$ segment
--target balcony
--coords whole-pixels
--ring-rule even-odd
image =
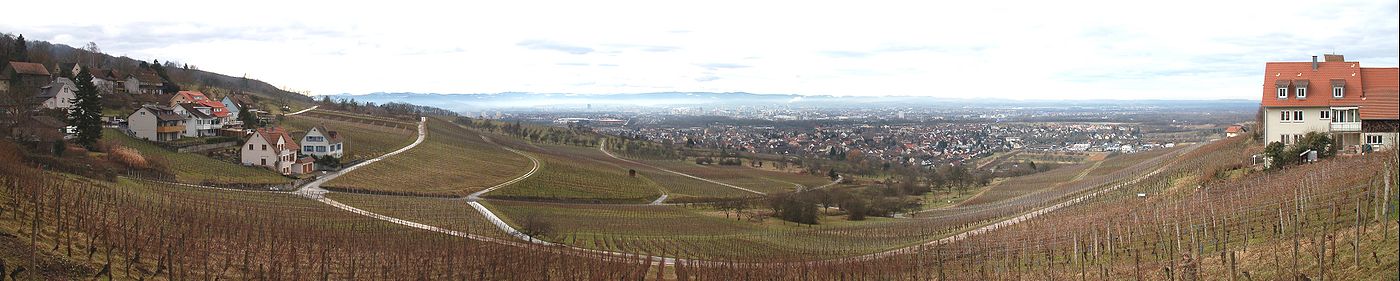
[[[1330,122],[1330,131],[1335,132],[1359,132],[1361,129],[1361,122]]]
[[[184,126],[159,126],[156,130],[157,133],[175,133],[182,132],[186,129],[185,128]]]

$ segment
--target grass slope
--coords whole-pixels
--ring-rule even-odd
[[[401,154],[374,163],[327,183],[329,188],[376,193],[459,197],[515,178],[528,172],[533,167],[529,159],[485,141],[476,133],[438,118],[429,118],[428,133],[424,142],[418,146]]]
[[[245,184],[274,184],[291,182],[291,180],[272,171],[263,168],[244,166],[239,164],[217,160],[195,153],[177,153],[143,140],[137,139],[113,129],[103,129],[103,140],[112,141],[126,147],[138,150],[144,155],[159,156],[169,161],[169,167],[176,175],[178,181],[190,183]]]

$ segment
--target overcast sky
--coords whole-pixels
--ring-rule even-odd
[[[410,1],[379,1],[386,6],[341,6],[341,2],[259,1],[219,1],[219,6],[190,1],[128,3],[65,1],[63,7],[83,7],[60,12],[46,1],[19,1],[5,6],[14,9],[0,23],[0,31],[75,46],[95,41],[105,53],[143,59],[175,60],[232,76],[247,75],[279,86],[321,94],[391,92],[472,93],[519,92],[582,93],[627,93],[669,91],[753,92],[770,94],[913,95],[973,98],[1062,99],[1181,99],[1258,98],[1265,61],[1304,61],[1326,52],[1336,52],[1370,67],[1395,67],[1400,44],[1396,1],[1111,1],[1093,2],[1031,1],[1023,2],[977,1],[943,4],[872,1],[691,1],[686,4],[670,1],[605,2],[601,1],[478,1],[487,3],[445,5]]]

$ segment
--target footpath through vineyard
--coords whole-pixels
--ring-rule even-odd
[[[1084,194],[1041,208],[1031,210],[1015,216],[991,222],[985,225],[955,233],[941,239],[871,254],[830,260],[822,262],[846,262],[867,260],[891,257],[915,249],[950,243],[1020,223],[1054,211],[1136,183],[1158,173],[1175,162],[1163,164],[1155,170],[1115,184],[1095,190],[1091,190]],[[328,175],[298,191],[302,195],[344,210],[401,225],[462,237],[494,242],[504,242],[497,239],[446,229],[418,222],[383,215],[350,206],[325,197],[325,190],[319,188],[319,184],[351,171],[361,165],[356,165],[332,175]],[[529,236],[515,229],[488,208],[477,202],[479,196],[503,185],[499,185],[473,194],[467,201],[469,205],[502,231],[523,241],[546,246],[560,246],[583,253],[634,257],[636,254],[589,249],[566,245],[555,244]],[[418,139],[413,143],[401,149],[361,164],[362,165],[398,154],[414,147],[424,139],[426,122],[420,122]],[[698,260],[655,257],[654,259],[667,265],[673,265],[677,262],[695,264],[712,264],[718,262]],[[536,165],[531,171],[507,183],[518,181],[528,177],[538,170],[538,160],[528,154],[511,149],[507,150],[529,157]],[[1196,145],[1174,155],[1178,156],[1201,145]],[[685,175],[677,172],[666,170],[670,172]]]

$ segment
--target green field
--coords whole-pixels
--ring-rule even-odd
[[[641,203],[647,202],[661,196],[661,187],[646,175],[629,176],[627,167],[579,154],[597,148],[547,145],[516,147],[528,151],[541,160],[540,170],[530,177],[487,194],[488,197],[533,200],[580,202]]]
[[[868,253],[911,245],[937,237],[963,225],[940,219],[897,219],[873,217],[863,221],[848,221],[839,216],[823,217],[820,225],[801,225],[770,218],[760,221],[731,218],[714,211],[673,206],[634,206],[536,203],[501,201],[483,203],[518,229],[524,219],[532,216],[549,224],[555,231],[539,237],[546,240],[587,248],[653,254],[662,252],[683,257],[714,259],[750,260],[834,257]]]
[[[690,162],[675,160],[639,160],[639,162],[695,176],[767,193],[795,190],[799,183],[787,180],[793,180],[803,182],[805,186],[813,187],[825,184],[830,181],[821,177],[800,175],[796,174],[756,169],[736,166],[700,165]]]
[[[485,141],[476,133],[437,118],[429,118],[427,135],[423,143],[401,154],[365,166],[327,183],[329,188],[382,193],[458,197],[513,179],[528,172],[533,167],[529,159]]]
[[[291,180],[270,170],[258,167],[245,166],[235,163],[217,160],[197,153],[177,153],[143,140],[137,139],[113,129],[103,129],[103,140],[113,142],[140,151],[142,155],[160,157],[167,160],[169,169],[176,175],[176,180],[188,183],[239,184],[274,184],[287,183]]]

